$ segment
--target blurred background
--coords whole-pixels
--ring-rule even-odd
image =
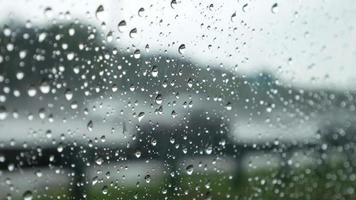
[[[9,199],[250,199],[355,199],[356,175],[355,171],[356,114],[356,84],[356,38],[355,21],[356,2],[348,0],[338,2],[325,0],[288,2],[273,0],[258,2],[250,0],[228,1],[146,1],[132,0],[73,1],[65,0],[45,1],[17,0],[9,1],[1,0],[0,5],[0,199]]]

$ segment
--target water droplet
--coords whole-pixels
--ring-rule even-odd
[[[87,127],[88,131],[92,131],[93,129],[93,124],[92,120],[90,120],[87,125]]]
[[[34,97],[37,93],[37,91],[35,87],[34,86],[30,86],[27,91],[27,92],[30,97]]]
[[[148,173],[144,178],[146,182],[146,183],[150,183],[151,179],[151,177]]]
[[[118,90],[118,86],[115,84],[113,84],[112,87],[112,91],[115,92]]]
[[[188,87],[191,88],[193,86],[193,82],[191,78],[189,78],[187,82]]]
[[[96,164],[100,166],[101,165],[103,164],[104,160],[102,158],[98,158],[95,162],[96,162]]]
[[[141,17],[143,17],[143,16],[145,9],[144,8],[140,8],[138,11],[138,15]]]
[[[158,67],[154,65],[151,70],[151,73],[153,77],[157,77],[158,75]]]
[[[184,54],[186,48],[185,44],[181,44],[178,49],[178,51],[180,54]]]
[[[104,195],[108,194],[108,187],[107,186],[103,186],[102,191],[102,192]]]
[[[66,89],[65,93],[65,97],[67,101],[70,101],[71,100],[73,96],[73,92],[69,89]]]
[[[140,112],[138,115],[138,120],[139,122],[144,118],[145,114],[144,112]]]
[[[191,164],[192,165],[188,165],[186,168],[186,172],[188,175],[192,175],[194,170],[194,166]]]
[[[64,149],[63,144],[59,144],[57,147],[57,151],[60,153],[63,152]]]
[[[248,11],[247,10],[248,4],[247,3],[243,5],[242,10],[244,12]]]
[[[235,22],[237,18],[236,13],[235,11],[231,16],[231,21],[234,22]]]
[[[129,34],[130,38],[133,38],[137,36],[137,29],[135,28],[133,28],[130,32]]]
[[[138,158],[140,158],[141,157],[141,153],[138,149],[135,153],[135,157]]]
[[[274,3],[271,8],[271,12],[274,14],[278,13],[279,10],[278,5],[277,3]]]
[[[108,42],[112,42],[113,38],[113,32],[111,31],[109,31],[106,36],[107,43]]]
[[[104,9],[103,5],[99,5],[99,6],[96,10],[96,14],[95,12],[96,17],[98,20],[103,21]]]
[[[160,105],[161,104],[162,104],[163,99],[161,94],[158,94],[156,97],[155,102],[156,100],[156,103]]]
[[[172,0],[170,4],[173,9],[176,7],[177,3],[177,1],[176,0]]]
[[[42,81],[41,85],[40,86],[40,91],[44,94],[46,94],[50,92],[50,86],[48,82],[46,81]]]
[[[138,59],[142,56],[141,55],[140,49],[139,51],[138,49],[134,51],[134,58]]]
[[[124,32],[126,30],[127,24],[125,20],[123,20],[119,22],[118,25],[118,29],[120,32]]]
[[[206,154],[210,155],[211,154],[213,150],[212,146],[208,146],[205,151],[206,153]]]
[[[32,191],[28,190],[24,192],[23,195],[23,200],[32,200],[33,198],[33,196]]]
[[[145,47],[146,52],[149,52],[150,47],[148,43]]]
[[[7,111],[6,107],[2,106],[0,106],[0,120],[5,120],[7,116]]]
[[[171,113],[172,118],[175,118],[177,115],[177,113],[173,110]]]
[[[51,18],[53,15],[53,11],[51,7],[46,7],[44,11],[44,15],[48,18]]]
[[[226,110],[230,111],[231,109],[232,111],[232,106],[230,102],[228,102],[225,106]]]

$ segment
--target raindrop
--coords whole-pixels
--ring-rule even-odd
[[[231,21],[234,22],[235,22],[237,18],[236,13],[235,11],[231,16]]]
[[[226,110],[230,111],[231,109],[232,111],[232,106],[230,102],[228,102],[225,106]]]
[[[88,131],[92,131],[93,129],[93,124],[92,120],[90,120],[87,125],[87,127]]]
[[[177,115],[177,113],[173,110],[171,113],[172,118],[175,118]]]
[[[111,31],[109,31],[106,36],[107,43],[108,42],[112,42],[113,38],[113,32]]]
[[[139,122],[144,118],[145,114],[144,112],[140,112],[138,115],[138,120]]]
[[[274,3],[271,8],[271,12],[274,14],[278,13],[279,10],[278,5],[277,3]]]
[[[191,88],[193,86],[193,82],[191,78],[189,78],[187,82],[188,87]]]
[[[46,7],[44,11],[44,15],[48,18],[51,18],[53,15],[53,11],[51,7]]]
[[[30,97],[34,97],[37,93],[37,91],[35,87],[34,86],[30,86],[27,91],[27,92]]]
[[[0,120],[5,120],[7,116],[7,111],[5,107],[4,106],[0,106]]]
[[[146,182],[146,183],[150,183],[151,179],[151,177],[148,173],[144,178]]]
[[[112,87],[112,91],[115,92],[118,90],[118,86],[115,84],[113,84]]]
[[[108,187],[107,186],[103,186],[102,191],[102,192],[105,196],[108,192]]]
[[[118,29],[120,32],[124,32],[126,29],[127,24],[125,20],[123,20],[119,22],[118,25]]]
[[[188,165],[186,168],[186,172],[188,175],[192,175],[192,174],[194,170],[194,166],[191,164],[192,165]]]
[[[95,162],[96,162],[96,164],[100,166],[101,165],[103,164],[104,160],[102,158],[98,158]]]
[[[248,4],[247,3],[243,5],[242,10],[244,12],[248,11],[247,10]]]
[[[28,190],[24,192],[23,195],[23,200],[32,200],[33,198],[33,196],[32,191]]]
[[[49,92],[50,90],[50,86],[48,82],[46,81],[42,81],[42,82],[40,86],[40,91],[44,94],[50,93]]]
[[[96,17],[98,20],[103,21],[104,9],[104,8],[101,4],[96,10],[96,14],[95,12]]]
[[[158,94],[156,97],[155,102],[156,100],[156,103],[160,105],[161,104],[162,104],[163,99],[161,94]]]
[[[178,51],[180,54],[184,54],[185,52],[186,47],[185,44],[181,44],[178,49]]]
[[[141,157],[141,153],[138,149],[135,153],[135,157],[138,158],[140,158]]]
[[[142,56],[141,55],[140,49],[139,51],[138,49],[134,51],[134,58],[138,59]]]
[[[150,49],[149,44],[146,44],[145,48],[146,52],[149,52],[149,47]]]
[[[176,0],[172,0],[170,4],[173,9],[176,7],[177,3],[177,1]]]
[[[157,77],[158,75],[158,67],[157,66],[153,66],[151,70],[151,73],[153,77]]]
[[[133,28],[130,32],[129,34],[130,38],[133,38],[137,36],[137,29],[135,28]]]
[[[73,92],[69,89],[66,89],[65,93],[65,97],[67,101],[70,101],[71,100],[73,96]]]
[[[141,17],[143,17],[143,16],[145,9],[144,8],[140,8],[138,11],[138,15]]]
[[[59,153],[63,152],[64,148],[62,144],[59,144],[57,148],[57,150]]]
[[[212,146],[208,146],[205,151],[206,153],[206,154],[210,155],[211,154],[213,149]]]

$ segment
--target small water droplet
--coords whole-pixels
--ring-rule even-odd
[[[230,102],[228,102],[225,106],[226,110],[230,111],[231,109],[232,111],[232,106]]]
[[[247,3],[243,5],[242,10],[244,12],[248,11],[247,10],[248,4]]]
[[[234,22],[235,22],[237,18],[236,13],[235,11],[231,16],[231,21]]]
[[[278,5],[277,3],[274,3],[271,8],[271,12],[274,14],[278,13],[279,10]]]
[[[125,20],[123,20],[119,22],[118,25],[118,29],[120,32],[124,32],[126,30],[127,24]]]
[[[184,54],[185,52],[186,47],[185,44],[181,44],[178,49],[178,51],[180,54]]]
[[[176,7],[177,3],[177,1],[176,0],[172,0],[170,4],[173,9]]]
[[[88,131],[92,131],[93,129],[93,124],[92,120],[90,120],[87,125],[87,127]]]
[[[142,56],[141,55],[140,49],[139,51],[138,49],[134,51],[134,58],[138,59]]]
[[[97,19],[101,21],[103,21],[104,9],[103,5],[99,5],[97,9],[96,8],[96,13],[95,14]]]
[[[135,28],[133,28],[130,32],[129,34],[130,38],[135,38],[137,35],[137,29]]]
[[[65,93],[65,97],[67,101],[70,101],[71,100],[73,96],[73,92],[69,89],[66,89]]]
[[[144,118],[145,114],[144,112],[140,112],[138,115],[138,120],[139,122]]]
[[[158,94],[156,97],[155,102],[156,100],[156,103],[160,105],[161,104],[162,104],[163,99],[161,94]]]
[[[23,195],[23,200],[32,200],[33,198],[33,196],[32,191],[28,190],[24,192]]]
[[[146,183],[150,183],[151,179],[151,177],[148,173],[144,178],[146,182]]]
[[[171,113],[172,118],[175,118],[177,115],[177,113],[173,110]]]
[[[143,16],[145,9],[144,8],[140,8],[138,11],[138,15],[141,17],[143,17]]]
[[[95,161],[98,166],[99,164],[99,166],[103,164],[104,160],[101,158],[97,158],[99,159],[95,159],[97,160]]]
[[[194,166],[191,164],[192,165],[188,165],[186,168],[186,172],[188,175],[192,175],[194,170]]]
[[[102,191],[102,192],[104,195],[108,194],[108,187],[107,186],[103,186]]]
[[[40,87],[40,91],[44,94],[46,94],[50,92],[50,86],[48,82],[46,81],[42,81]]]
[[[5,120],[8,114],[7,115],[7,110],[5,106],[0,106],[0,120]]]
[[[27,92],[30,97],[34,97],[37,93],[37,91],[35,87],[34,86],[30,86],[27,91]]]
[[[46,7],[44,10],[44,14],[47,18],[51,18],[53,15],[53,11],[51,7]]]
[[[140,158],[141,157],[141,153],[138,149],[135,153],[135,157],[138,158]]]
[[[158,75],[158,67],[154,65],[151,70],[151,73],[153,77],[157,77]]]

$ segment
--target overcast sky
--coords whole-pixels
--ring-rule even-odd
[[[256,1],[238,0],[203,0],[199,1],[177,0],[177,4],[171,5],[171,1],[152,0],[148,1],[136,0],[118,0],[82,1],[59,0],[53,1],[38,0],[34,1],[24,0],[1,0],[0,5],[1,20],[6,21],[9,17],[23,21],[30,20],[34,23],[45,23],[62,17],[58,13],[70,12],[72,18],[77,18],[95,24],[106,23],[106,27],[101,28],[106,32],[113,31],[114,35],[120,38],[117,45],[121,48],[139,49],[147,54],[161,54],[166,53],[181,56],[203,66],[222,67],[244,74],[248,74],[264,70],[271,72],[283,81],[304,87],[335,87],[341,89],[356,89],[356,1],[348,0],[279,1],[275,0]],[[127,28],[122,32],[118,32],[117,25],[122,20],[126,20]],[[137,37],[129,38],[129,33],[132,28],[137,28]],[[177,48],[183,43],[186,47],[184,54],[180,55]],[[97,15],[96,10],[101,4],[105,10]],[[52,8],[51,17],[43,11],[48,7]],[[150,47],[149,53],[144,52],[147,43]],[[145,10],[139,14],[141,7]]]

